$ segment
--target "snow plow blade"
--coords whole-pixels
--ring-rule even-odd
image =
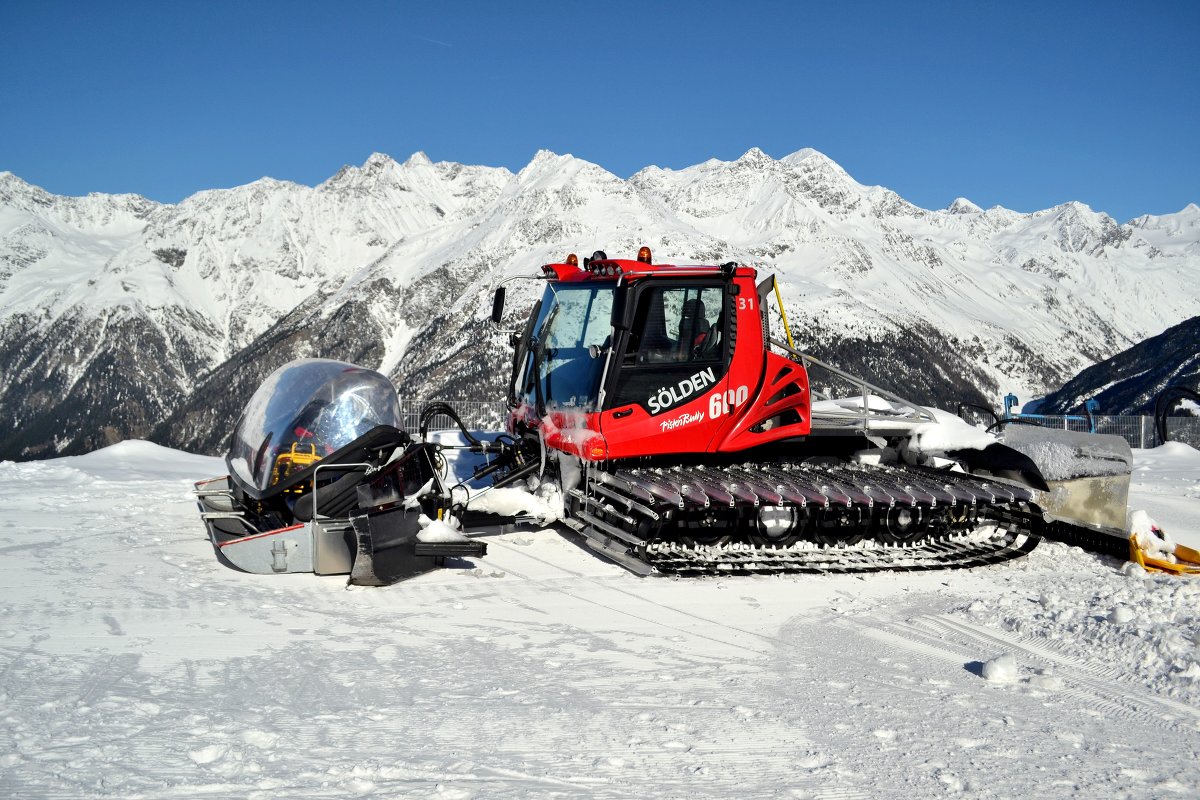
[[[1133,458],[1128,442],[1120,436],[1084,433],[1033,426],[1009,425],[1003,435],[1003,443],[988,448],[984,452],[996,450],[991,456],[997,464],[1003,459],[999,451],[1005,451],[1009,457],[1007,468],[1017,473],[1012,475],[1038,490],[1036,501],[1046,520],[1045,537],[1124,559],[1128,553],[1126,529],[1129,487]],[[1030,476],[1030,467],[1037,472]]]
[[[1039,500],[1047,519],[1109,530],[1124,532],[1126,524],[1129,482],[1132,469],[1132,452],[1126,440],[1119,436],[1084,433],[1028,426],[1010,425],[1004,433],[1004,444],[1028,456],[1037,467],[1047,486]]]
[[[385,586],[443,566],[447,558],[481,557],[487,553],[486,543],[479,541],[420,541],[422,508],[418,500],[434,479],[433,449],[430,445],[420,444],[411,447],[398,459],[389,463],[357,486],[359,512],[352,514],[350,520],[358,547],[350,574],[349,585]]]
[[[1129,537],[1129,560],[1148,571],[1169,573],[1179,575],[1200,575],[1200,551],[1180,544],[1175,544],[1169,556],[1160,550],[1144,549],[1135,534]]]
[[[352,516],[351,521],[357,540],[357,552],[349,580],[349,585],[372,586],[385,586],[445,566],[446,558],[468,558],[485,556],[487,551],[486,543],[480,541],[446,542],[423,542],[418,538],[421,528],[418,522],[420,511],[396,507],[377,512]]]

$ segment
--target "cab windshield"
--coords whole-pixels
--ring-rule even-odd
[[[611,315],[615,283],[590,283],[581,285],[559,284],[547,287],[533,332],[532,353],[524,385],[532,392],[534,379],[540,388],[542,401],[549,407],[573,407],[585,411],[595,411],[601,378],[611,337]]]

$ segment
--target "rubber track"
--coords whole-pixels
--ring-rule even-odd
[[[632,468],[589,474],[584,489],[571,492],[578,505],[575,526],[596,550],[632,569],[680,574],[804,572],[813,573],[932,570],[990,565],[1025,555],[1039,544],[1042,527],[1031,490],[966,474],[915,467],[847,464],[831,465],[772,463],[711,467]],[[740,530],[735,540],[718,545],[688,544],[677,539],[681,530],[669,518],[709,510],[753,520],[762,506],[805,507],[817,513],[859,512],[877,522],[880,509],[905,508],[936,514],[947,508],[973,515],[974,527],[899,544],[881,541],[869,528],[861,542],[826,545],[804,539],[787,546],[754,544]]]

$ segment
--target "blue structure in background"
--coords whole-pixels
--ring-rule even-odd
[[[1015,394],[1009,393],[1004,398],[1004,411],[1003,420],[1029,420],[1033,421],[1053,419],[1066,422],[1077,421],[1086,423],[1088,427],[1088,432],[1096,433],[1095,416],[1099,410],[1099,402],[1094,399],[1089,399],[1084,403],[1084,407],[1086,416],[1062,416],[1056,415],[1052,417],[1047,415],[1015,413],[1012,411],[1020,402]]]

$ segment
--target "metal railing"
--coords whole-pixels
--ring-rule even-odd
[[[442,402],[450,406],[457,413],[468,430],[477,431],[502,431],[507,413],[507,405],[502,401],[486,401],[459,399],[422,399],[404,398],[400,403],[402,429],[415,434],[420,429],[420,412],[431,402]],[[430,419],[429,430],[438,431],[457,429],[457,425],[448,416],[439,414]]]
[[[894,431],[910,428],[918,424],[936,421],[928,409],[818,359],[776,339],[770,339],[769,343],[803,365],[810,374],[811,384],[813,368],[819,368],[821,378],[832,378],[840,391],[836,393],[810,386],[813,401],[858,400],[858,408],[823,409],[818,411],[815,402],[812,411],[812,426],[815,433],[818,428],[837,430],[851,428],[870,433],[889,428]],[[872,408],[871,401],[873,396],[887,401],[888,409],[884,414]],[[853,395],[844,392],[847,387],[853,390]]]
[[[1126,416],[1094,415],[1095,433],[1123,436],[1133,448],[1150,448],[1162,444],[1155,431],[1155,420],[1153,416]],[[1200,449],[1200,417],[1167,417],[1167,432],[1170,440],[1181,442]],[[1070,416],[1042,416],[1037,421],[1041,426],[1084,432],[1088,432],[1088,424],[1085,418]]]

